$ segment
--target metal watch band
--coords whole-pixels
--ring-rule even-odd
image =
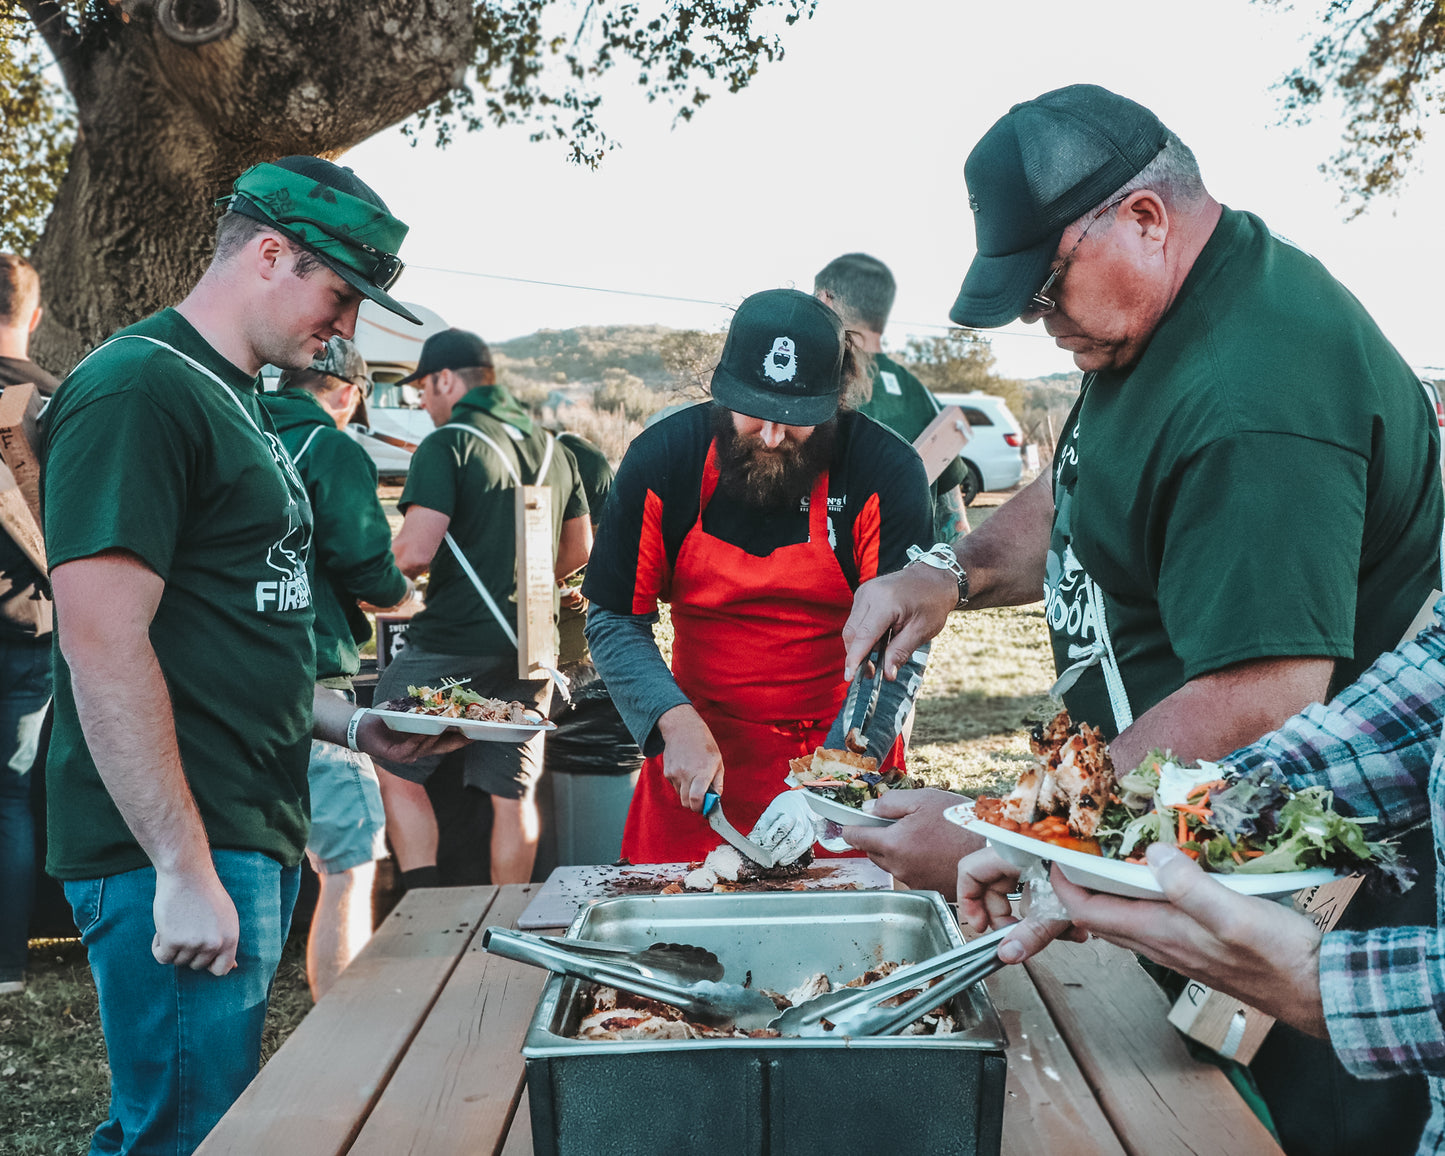
[[[954,609],[962,608],[968,601],[969,586],[967,573],[958,562],[951,546],[947,543],[939,542],[925,550],[915,545],[908,547],[907,554],[910,564],[919,563],[952,573],[956,579],[958,590],[958,600]]]

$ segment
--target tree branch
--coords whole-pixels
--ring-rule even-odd
[[[58,66],[67,87],[72,93],[76,93],[82,78],[78,58],[84,37],[66,21],[64,9],[56,0],[21,0],[22,5],[36,29],[40,32]]]

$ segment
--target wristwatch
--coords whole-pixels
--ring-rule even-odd
[[[969,582],[967,574],[958,561],[951,546],[947,543],[939,542],[925,550],[915,545],[909,546],[907,550],[909,564],[920,563],[937,569],[949,571],[956,578],[958,591],[958,601],[953,609],[959,609],[965,606],[968,600]]]

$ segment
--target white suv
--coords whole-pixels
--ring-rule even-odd
[[[1022,448],[1024,440],[1021,428],[1002,398],[980,392],[964,393],[938,393],[934,395],[941,406],[958,405],[971,427],[972,436],[959,454],[967,467],[967,474],[961,487],[965,505],[971,504],[980,491],[1006,491],[1017,485],[1023,474]]]

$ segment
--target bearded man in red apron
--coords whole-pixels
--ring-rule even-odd
[[[849,721],[839,718],[848,689],[841,632],[858,583],[906,564],[908,547],[931,540],[931,500],[922,461],[906,442],[879,424],[838,404],[859,367],[843,323],[823,302],[797,290],[771,290],[746,298],[736,313],[713,377],[713,401],[675,414],[638,435],[623,459],[598,530],[583,592],[592,604],[586,631],[596,664],[646,759],[628,818],[621,853],[632,862],[679,862],[704,858],[720,841],[700,812],[707,791],[718,792],[732,825],[748,831],[785,787],[789,761],[824,745],[840,748]],[[884,689],[864,738],[882,766],[901,763],[899,728],[917,690],[924,654]],[[658,601],[669,601],[675,634],[670,671],[653,638]]]

